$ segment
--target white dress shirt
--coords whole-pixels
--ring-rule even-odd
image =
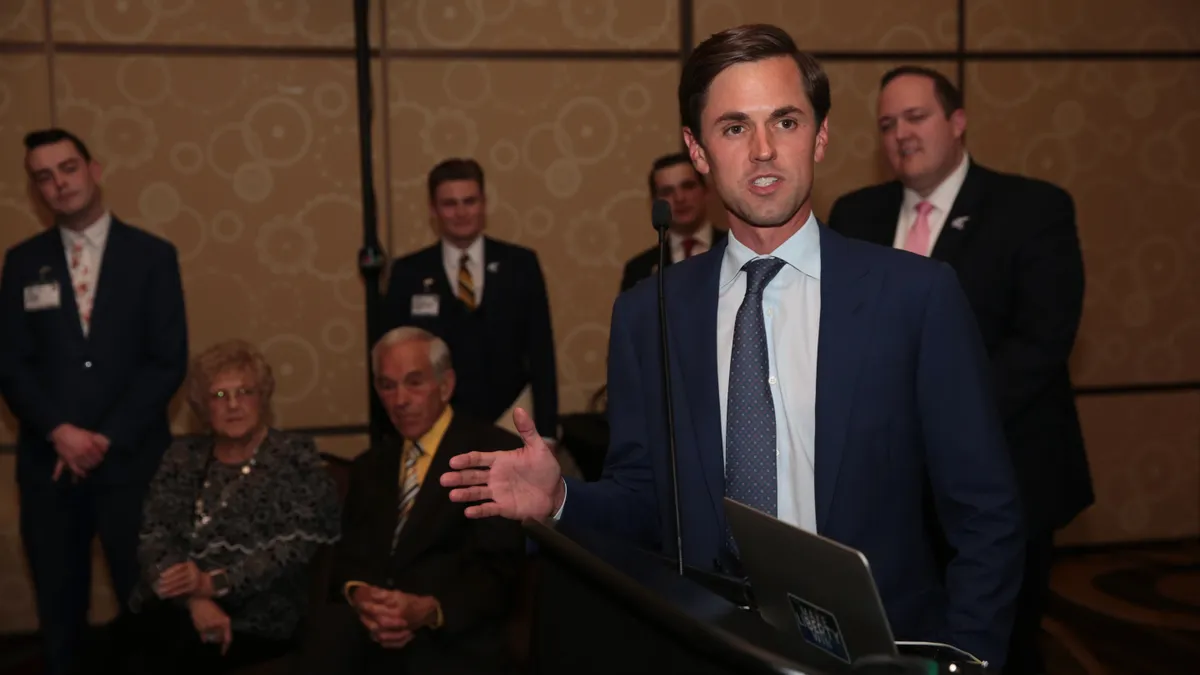
[[[720,272],[717,318],[717,366],[723,450],[727,433],[727,397],[736,315],[745,297],[746,275],[741,268],[748,262],[759,257],[775,257],[787,263],[763,290],[763,313],[766,330],[771,392],[775,411],[777,446],[778,519],[811,532],[817,532],[815,505],[815,417],[816,371],[820,320],[820,278],[821,274],[820,233],[815,217],[811,215],[803,227],[768,256],[760,256],[738,241],[730,230]]]
[[[468,259],[467,268],[472,278],[476,307],[482,303],[484,288],[484,238],[481,234],[464,250],[457,247],[446,239],[442,240],[443,263],[451,289],[456,296],[458,292],[458,278],[462,254],[467,253]]]
[[[916,221],[917,213],[916,205],[922,201],[928,201],[933,207],[928,217],[930,230],[929,251],[920,252],[927,256],[931,253],[965,179],[969,166],[969,155],[965,152],[959,165],[927,198],[923,198],[912,189],[904,188],[903,198],[894,239],[894,248],[904,249],[908,234]]]

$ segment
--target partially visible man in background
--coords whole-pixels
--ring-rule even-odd
[[[1063,189],[1039,180],[992,171],[972,161],[964,145],[967,120],[960,91],[943,75],[931,69],[904,65],[884,75],[878,101],[878,122],[884,150],[898,180],[843,195],[832,207],[829,227],[847,235],[948,262],[956,271],[974,311],[990,357],[998,401],[1023,498],[1029,534],[1024,579],[1010,646],[1007,672],[1035,674],[1045,671],[1038,645],[1041,617],[1047,600],[1054,534],[1093,502],[1092,485],[1067,365],[1081,317],[1084,291],[1084,272],[1072,198]]]
[[[648,179],[651,200],[664,199],[671,205],[672,219],[667,235],[669,250],[668,265],[704,253],[726,236],[726,230],[716,230],[709,219],[707,210],[709,194],[703,178],[695,169],[686,153],[677,153],[660,157],[654,162]],[[659,265],[659,248],[657,243],[630,259],[625,266],[620,288],[622,292],[656,273]],[[646,232],[653,231],[647,226]]]
[[[511,425],[509,410],[529,391],[537,425],[552,440],[558,437],[558,398],[555,349],[546,283],[535,251],[485,236],[487,211],[484,171],[474,159],[448,159],[435,166],[428,175],[428,195],[440,242],[393,262],[386,302],[386,328],[411,325],[425,329],[446,341],[455,358],[457,381],[453,402],[456,409],[500,425]]]
[[[188,344],[184,299],[176,249],[168,242],[120,221],[106,209],[100,188],[101,168],[78,137],[59,128],[30,132],[25,138],[27,172],[35,192],[54,217],[54,226],[8,250],[0,279],[0,392],[19,422],[17,469],[21,532],[33,580],[48,673],[66,673],[73,667],[89,611],[92,538],[99,535],[119,604],[123,609],[138,578],[137,547],[142,503],[148,486],[171,439],[166,408],[187,372]]]

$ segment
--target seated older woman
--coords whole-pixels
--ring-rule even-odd
[[[308,566],[320,544],[333,542],[339,537],[340,519],[335,483],[324,469],[312,439],[269,428],[270,402],[274,387],[272,372],[262,355],[246,342],[228,340],[195,357],[187,386],[188,400],[209,433],[178,440],[166,452],[145,503],[139,555],[144,581],[134,593],[126,624],[116,630],[116,672],[225,672],[279,656],[289,650],[308,600]]]

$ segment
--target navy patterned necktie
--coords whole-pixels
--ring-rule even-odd
[[[726,467],[726,493],[729,498],[773,516],[777,515],[776,418],[769,381],[769,363],[766,331],[762,306],[764,289],[786,263],[778,258],[758,258],[742,266],[747,275],[745,296],[736,316],[727,392]],[[735,556],[737,549],[730,539]]]

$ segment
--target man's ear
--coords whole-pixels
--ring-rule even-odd
[[[449,403],[453,395],[456,384],[456,376],[455,371],[451,368],[443,372],[439,385],[440,389],[439,393],[443,403]]]
[[[820,162],[822,161],[828,145],[828,115],[822,122],[817,133],[814,145],[814,162]]]
[[[689,156],[695,169],[702,175],[707,176],[710,172],[710,167],[706,156],[706,152],[699,139],[694,136],[690,128],[685,127],[682,132],[684,141],[687,147]]]
[[[967,115],[964,108],[959,108],[950,115],[949,119],[953,132],[955,138],[961,140],[967,129]]]

